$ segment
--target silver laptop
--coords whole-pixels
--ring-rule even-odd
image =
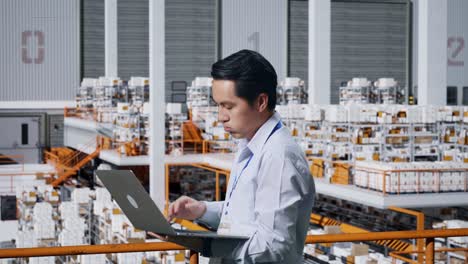
[[[131,170],[97,170],[96,174],[111,194],[123,211],[127,217],[136,228],[169,237],[169,241],[183,245],[200,252],[203,251],[208,255],[206,250],[207,244],[201,247],[197,242],[198,247],[191,244],[183,243],[189,241],[195,241],[199,239],[205,240],[211,243],[212,241],[229,240],[232,242],[244,242],[249,237],[240,236],[220,235],[215,232],[207,231],[195,231],[176,229],[172,227]]]

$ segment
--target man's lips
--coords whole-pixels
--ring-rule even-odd
[[[224,130],[227,132],[231,132],[232,128],[228,127],[224,127]]]

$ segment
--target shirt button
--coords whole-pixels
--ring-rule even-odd
[[[229,202],[227,202],[227,206],[229,206]]]

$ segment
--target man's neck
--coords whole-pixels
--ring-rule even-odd
[[[272,112],[267,112],[266,114],[261,117],[261,122],[259,122],[258,126],[254,129],[250,135],[246,137],[247,142],[249,142],[255,135],[260,127],[272,117],[274,113],[274,111],[270,111]]]

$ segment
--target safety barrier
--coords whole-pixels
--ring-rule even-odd
[[[319,235],[307,236],[305,244],[367,241],[405,239],[425,239],[425,249],[400,252],[397,252],[401,254],[408,254],[412,253],[423,254],[425,263],[430,264],[434,263],[435,246],[434,239],[438,238],[464,236],[468,236],[468,228],[461,229],[430,230],[408,231],[377,232],[369,233],[343,234]],[[187,248],[168,242],[154,242],[150,243],[121,244],[99,245],[74,246],[54,247],[5,249],[0,250],[0,258],[11,258],[30,257],[93,254],[136,252],[178,250],[184,250]],[[198,263],[198,253],[190,250],[190,263],[194,264]],[[456,250],[467,251],[467,249],[456,249]],[[421,258],[419,263],[423,263],[423,258]]]

